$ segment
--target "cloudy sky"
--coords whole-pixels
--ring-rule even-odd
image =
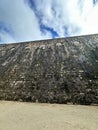
[[[35,40],[48,39],[60,37],[65,37],[79,35],[91,34],[98,33],[98,0],[0,0],[0,43],[9,43],[23,41],[30,41]]]

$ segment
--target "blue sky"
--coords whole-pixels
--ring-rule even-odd
[[[98,33],[98,0],[0,0],[0,43],[9,43],[26,41],[30,41],[55,38],[61,37],[64,37],[80,35],[91,34]]]

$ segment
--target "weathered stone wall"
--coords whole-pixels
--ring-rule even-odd
[[[0,99],[3,100],[8,100],[27,101],[38,102],[61,103],[65,103],[70,102],[80,104],[98,104],[98,35],[87,35],[89,36],[72,37],[68,38],[48,40],[31,42],[23,43],[19,43],[6,45],[4,44],[0,45]]]

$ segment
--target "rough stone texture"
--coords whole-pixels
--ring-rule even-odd
[[[86,36],[83,36],[66,38],[49,40],[41,41],[30,42],[11,44],[7,45],[5,44],[1,44],[0,47],[0,99],[3,100],[8,100],[27,101],[38,102],[61,103],[66,103],[70,102],[78,104],[98,104],[98,35],[90,35]]]

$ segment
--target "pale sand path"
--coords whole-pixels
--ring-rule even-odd
[[[8,102],[0,101],[0,130],[98,130],[98,106],[92,106],[68,105],[47,104],[42,104],[28,103],[12,102]]]

